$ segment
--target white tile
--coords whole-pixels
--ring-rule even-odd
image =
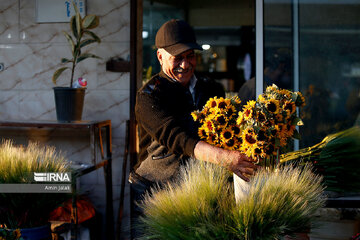
[[[111,41],[109,42],[118,41],[130,41],[130,1],[126,0],[105,0],[101,1],[93,0],[87,0],[87,14],[97,14],[100,18],[100,26],[96,29],[99,36],[105,41]]]
[[[36,0],[20,0],[20,27],[19,31],[20,37],[20,41],[26,43],[38,43],[61,42],[65,42],[67,41],[62,32],[63,31],[69,31],[69,23],[46,23],[40,24],[36,23],[36,17],[35,12]]]
[[[18,19],[19,13],[18,4],[18,0],[0,0],[0,42],[3,43],[15,43],[19,41]]]

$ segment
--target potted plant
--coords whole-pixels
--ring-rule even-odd
[[[58,121],[68,122],[81,120],[85,92],[86,88],[83,87],[79,88],[74,87],[74,75],[77,64],[88,58],[101,58],[93,54],[86,52],[82,52],[83,48],[91,44],[101,42],[100,38],[93,32],[91,30],[95,28],[99,25],[99,17],[95,15],[87,15],[82,18],[76,5],[73,1],[73,6],[76,14],[70,18],[70,33],[63,31],[64,34],[71,48],[72,58],[61,58],[61,64],[70,64],[71,66],[62,67],[56,70],[52,76],[52,80],[55,85],[58,78],[65,70],[70,69],[71,73],[70,81],[68,87],[54,87],[55,101],[57,117]]]
[[[65,201],[71,198],[71,193],[17,193],[15,188],[14,192],[8,193],[4,192],[0,193],[0,238],[11,239],[52,239],[48,236],[51,234],[50,230],[49,217],[52,210],[59,206]],[[64,174],[70,172],[70,166],[68,161],[62,155],[55,152],[55,148],[51,147],[43,147],[35,143],[31,143],[27,146],[17,146],[9,140],[3,141],[0,147],[0,184],[9,184],[34,185],[34,172],[45,173],[55,173]],[[20,229],[20,235],[18,230],[16,229]]]

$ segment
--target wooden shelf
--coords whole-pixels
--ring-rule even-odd
[[[116,72],[130,72],[130,62],[128,61],[123,60],[117,61],[119,60],[113,60],[113,59],[106,62],[106,69],[107,71]]]

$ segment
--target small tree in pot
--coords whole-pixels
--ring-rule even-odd
[[[56,85],[58,77],[66,70],[70,68],[71,72],[70,83],[69,88],[59,87],[54,87],[56,107],[57,117],[59,121],[64,121],[66,122],[76,120],[81,120],[83,102],[84,99],[85,89],[77,89],[73,88],[74,79],[74,75],[77,64],[88,58],[101,58],[93,54],[81,51],[84,47],[94,43],[100,43],[101,41],[99,37],[93,32],[91,30],[95,28],[99,25],[99,17],[95,15],[87,15],[82,18],[76,5],[73,1],[73,6],[76,14],[70,18],[70,33],[63,31],[64,34],[71,48],[72,58],[61,58],[61,64],[71,64],[71,67],[67,66],[57,69],[52,76],[52,82]],[[67,92],[71,92],[69,97]],[[73,111],[81,111],[76,113]],[[64,100],[59,99],[64,97]],[[79,96],[73,96],[75,95],[81,95]]]

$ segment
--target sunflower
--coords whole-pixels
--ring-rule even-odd
[[[263,147],[258,147],[254,149],[254,155],[256,159],[256,155],[257,156],[262,159],[265,159],[266,155],[266,154]]]
[[[226,108],[230,105],[231,101],[230,99],[225,99],[221,97],[222,98],[218,99],[217,103],[217,107],[220,109],[224,109],[222,110],[228,109]]]
[[[207,139],[208,137],[208,132],[205,126],[204,125],[202,126],[198,129],[198,134],[201,139]]]
[[[291,99],[291,94],[292,96],[291,91],[285,89],[281,89],[280,88],[279,93],[283,98],[287,99]]]
[[[235,106],[231,105],[228,105],[227,109],[226,110],[226,114],[228,118],[230,118],[234,116],[236,116],[236,110]]]
[[[264,94],[260,94],[258,97],[258,102],[263,103],[266,101],[266,100],[263,95]]]
[[[243,108],[243,115],[245,116],[243,116],[245,120],[248,120],[253,117],[253,112],[255,107],[256,101],[252,100],[248,101],[246,105]]]
[[[275,115],[275,118],[277,122],[283,122],[284,121],[284,117],[282,113],[279,113]]]
[[[230,139],[230,140],[225,141],[223,145],[225,148],[225,149],[232,150],[236,150],[237,148],[235,142],[235,140],[234,139]]]
[[[237,125],[232,125],[231,128],[232,132],[233,130],[234,136],[240,137],[241,135],[241,130],[239,126]]]
[[[266,100],[265,106],[266,104],[266,108],[270,113],[274,114],[277,114],[279,111],[279,101],[275,99],[271,99],[267,101]]]
[[[296,106],[294,102],[292,101],[286,100],[283,105],[283,107],[282,107],[284,111],[286,111],[288,116],[292,115],[296,110]]]
[[[267,87],[265,92],[268,93],[272,93],[277,92],[279,88],[274,84],[271,86],[269,86]]]
[[[231,104],[234,105],[240,105],[241,101],[239,97],[237,96],[235,96],[231,98]]]
[[[304,107],[306,104],[305,99],[301,92],[295,92],[297,93],[297,97],[295,102],[296,106]]]
[[[228,121],[228,118],[223,114],[217,113],[219,114],[216,114],[214,118],[215,118],[215,120],[220,126],[224,126]]]
[[[256,143],[257,142],[256,137],[256,135],[253,129],[250,129],[248,128],[244,130],[242,136],[244,146],[245,145],[251,146],[252,145]]]
[[[259,111],[260,112],[257,112],[256,116],[256,120],[261,123],[264,123],[266,120],[267,119],[265,114],[263,112]]]
[[[210,98],[207,102],[205,106],[206,107],[211,109],[216,107],[217,105],[217,97],[213,97],[215,98]]]
[[[221,136],[221,140],[225,142],[226,141],[227,141],[233,138],[234,134],[234,132],[230,129],[223,129],[220,136]]]
[[[238,113],[238,117],[236,121],[236,124],[240,126],[244,124],[243,123],[245,122],[244,116],[244,113],[240,111]]]
[[[219,142],[217,135],[213,134],[214,133],[209,133],[207,138],[206,141],[207,142],[212,145],[216,145],[220,143]]]
[[[21,237],[21,233],[20,229],[15,229],[13,232],[13,234],[15,238],[16,239],[17,239]]]

